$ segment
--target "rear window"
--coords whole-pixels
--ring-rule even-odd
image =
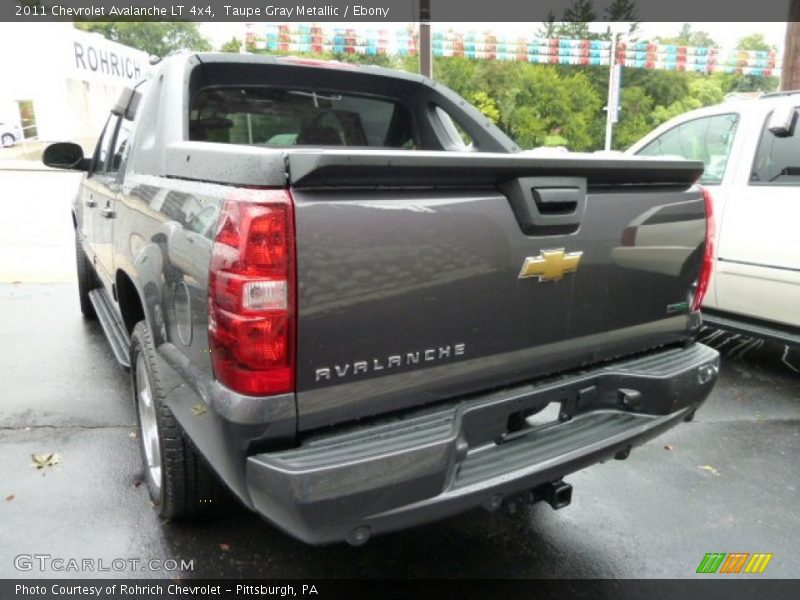
[[[800,134],[799,127],[795,124],[792,133],[786,136],[779,136],[772,133],[768,130],[769,117],[767,117],[762,132],[750,178],[751,183],[778,185],[800,185]],[[796,108],[794,119],[796,124],[800,116]]]
[[[643,148],[638,151],[637,155],[650,156],[674,156],[686,159],[704,161],[705,170],[700,180],[703,184],[720,184],[724,176],[738,123],[738,115],[734,113],[695,118],[680,124],[668,130],[656,138]]]
[[[244,88],[218,88],[201,90],[195,97],[190,112],[189,140],[278,147],[299,146],[404,148],[409,149],[416,148],[409,111],[401,104],[391,100],[314,90],[248,87]]]

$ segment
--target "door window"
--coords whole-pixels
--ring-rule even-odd
[[[110,152],[107,167],[107,171],[112,172],[118,172],[123,161],[127,154],[129,140],[132,128],[132,122],[121,117],[117,133],[114,139],[112,152]]]
[[[750,183],[765,185],[800,185],[800,133],[798,133],[798,110],[795,110],[794,127],[791,135],[783,137],[776,136],[767,129],[768,117],[764,125],[750,177]]]
[[[92,171],[94,173],[106,171],[109,160],[109,154],[114,136],[119,120],[118,116],[111,114],[108,119],[99,140],[95,150]]]
[[[655,139],[636,154],[646,156],[676,156],[686,159],[704,161],[705,170],[700,182],[708,184],[720,184],[723,178],[738,124],[738,114],[723,114],[691,120],[670,129]]]

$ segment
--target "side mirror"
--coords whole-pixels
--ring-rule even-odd
[[[775,108],[769,118],[767,127],[770,132],[777,137],[787,137],[792,136],[796,121],[796,110],[793,105],[785,104]]]
[[[82,147],[76,143],[66,142],[51,144],[45,148],[42,157],[42,162],[47,166],[54,168],[79,170],[80,171],[88,171],[90,162],[88,158],[84,158]]]

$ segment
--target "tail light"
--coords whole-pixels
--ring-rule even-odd
[[[638,227],[636,226],[627,226],[623,231],[621,238],[621,245],[627,247],[631,247],[636,245],[636,238]]]
[[[715,225],[713,207],[713,200],[709,190],[703,188],[702,190],[705,208],[706,222],[706,230],[703,256],[699,278],[696,286],[692,303],[692,311],[699,311],[707,291],[713,267],[715,239]]]
[[[288,189],[241,189],[226,199],[221,213],[213,247],[209,278],[209,336],[213,370],[218,381],[236,392],[248,395],[270,395],[294,391],[295,369],[295,245],[293,203]]]

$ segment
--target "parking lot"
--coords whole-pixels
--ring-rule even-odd
[[[4,391],[0,421],[0,578],[32,576],[15,568],[13,557],[22,554],[46,554],[63,558],[192,560],[193,570],[103,573],[99,575],[174,577],[322,577],[423,578],[427,577],[572,578],[615,577],[690,578],[707,552],[766,552],[774,555],[764,574],[746,577],[796,577],[800,571],[800,510],[800,352],[754,340],[709,331],[705,338],[724,353],[719,384],[696,419],[635,450],[627,461],[610,461],[567,478],[574,487],[573,505],[556,512],[543,503],[515,513],[475,511],[443,522],[374,539],[361,549],[341,545],[313,549],[293,540],[235,505],[216,518],[196,523],[160,523],[149,505],[137,443],[127,374],[116,363],[98,323],[83,321],[78,306],[69,205],[79,176],[68,173],[0,170],[0,376]],[[58,464],[36,469],[31,455],[57,453]],[[82,574],[49,572],[47,576]]]

